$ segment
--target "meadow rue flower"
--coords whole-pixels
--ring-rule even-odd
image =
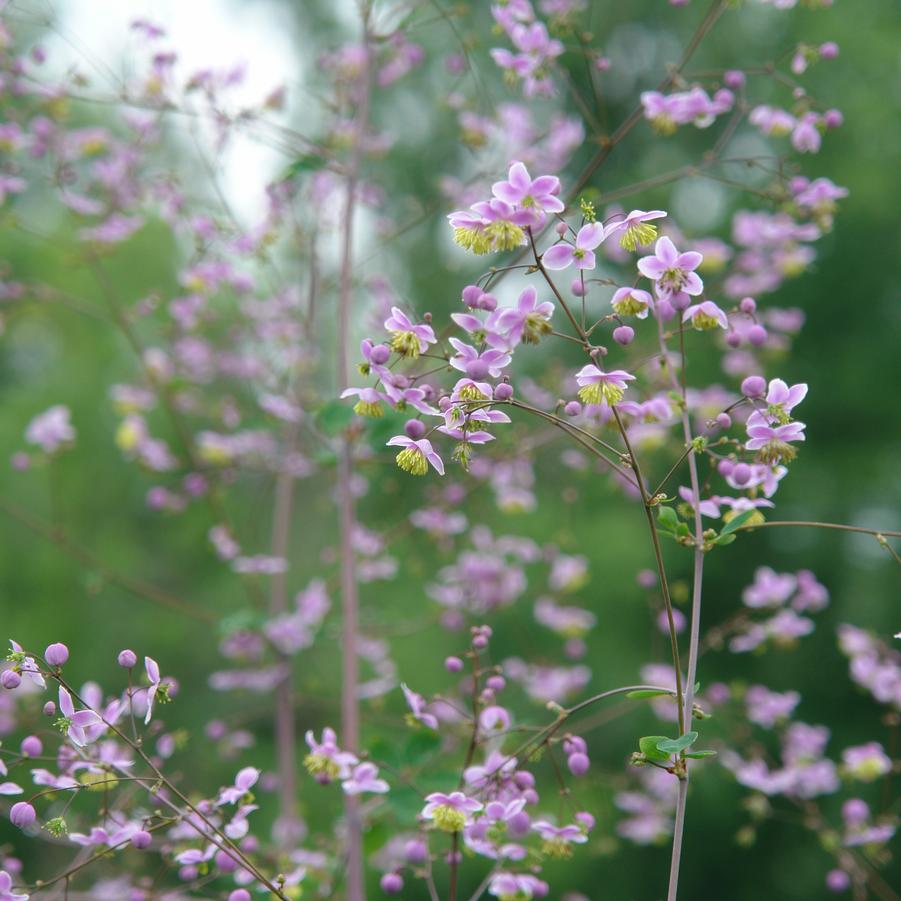
[[[428,325],[420,324],[414,325],[407,315],[397,307],[391,307],[391,315],[384,323],[384,328],[392,334],[391,348],[402,356],[415,359],[427,351],[429,345],[437,343],[433,329]]]
[[[747,431],[749,438],[745,445],[748,450],[756,450],[760,459],[765,463],[770,464],[789,462],[795,458],[796,452],[791,443],[805,440],[805,424],[800,422],[792,422],[774,427],[766,424],[762,417],[755,412],[748,420]]]
[[[533,898],[544,898],[548,892],[548,885],[531,874],[516,874],[505,872],[499,872],[492,876],[488,888],[488,892],[502,901],[528,901]]]
[[[33,824],[37,820],[37,815],[34,807],[30,803],[22,801],[15,804],[10,808],[9,817],[12,824],[18,828],[24,829]]]
[[[309,773],[321,784],[327,784],[336,779],[344,780],[350,777],[352,767],[358,763],[357,757],[349,752],[342,751],[337,744],[337,736],[333,729],[327,727],[323,729],[321,741],[317,742],[312,731],[308,731],[305,735],[305,740],[310,749],[304,760],[304,765]]]
[[[877,742],[870,742],[863,745],[846,748],[842,753],[842,759],[846,773],[853,778],[866,782],[871,782],[892,771],[893,766],[891,758],[887,755],[882,745]]]
[[[149,723],[152,716],[153,706],[161,687],[161,677],[159,667],[156,661],[145,655],[145,672],[150,684],[147,690],[146,697],[146,705],[145,724]]]
[[[533,180],[522,162],[515,161],[509,168],[507,180],[495,183],[492,188],[492,194],[509,204],[525,209],[530,209],[536,211],[536,222],[543,221],[543,213],[561,213],[566,208],[558,196],[561,187],[559,179],[553,176],[540,176]]]
[[[426,710],[427,705],[424,698],[420,695],[408,688],[406,684],[402,683],[401,687],[410,710],[409,718],[433,730],[437,730],[439,725],[437,718]]]
[[[232,786],[221,790],[217,802],[218,805],[235,804],[247,795],[260,778],[260,770],[253,767],[245,767],[239,771]]]
[[[580,387],[577,394],[583,403],[595,405],[605,403],[611,406],[618,403],[622,398],[627,387],[627,382],[635,380],[635,376],[623,370],[614,370],[610,372],[605,372],[593,364],[586,364],[576,375],[576,380]]]
[[[488,322],[489,328],[511,347],[519,343],[536,344],[552,330],[550,320],[554,310],[554,304],[548,301],[538,302],[536,289],[530,285],[522,291],[514,308],[498,308],[491,316]]]
[[[438,828],[449,833],[460,832],[472,819],[472,815],[483,809],[483,804],[459,791],[448,794],[437,791],[426,796],[426,804],[421,812],[421,816],[425,819],[433,821]]]
[[[718,327],[728,330],[728,319],[725,312],[712,301],[703,301],[702,303],[686,307],[682,317],[682,323],[689,322],[696,330],[710,330]]]
[[[557,827],[546,821],[536,821],[531,827],[543,839],[542,852],[550,857],[558,859],[565,859],[571,856],[572,852],[570,845],[586,843],[588,839],[586,832],[582,827],[572,824],[561,827]]]
[[[611,305],[618,316],[635,316],[640,319],[645,319],[652,302],[652,296],[647,292],[640,289],[628,287],[620,287],[615,291],[611,300]]]
[[[423,476],[427,473],[429,464],[440,474],[444,476],[444,465],[442,459],[434,450],[430,441],[426,439],[414,440],[404,435],[392,437],[387,443],[388,446],[398,446],[403,448],[396,456],[397,465],[403,470],[417,476]]]
[[[47,454],[52,454],[75,440],[75,430],[70,421],[70,410],[65,405],[56,405],[35,417],[26,428],[25,437],[28,442],[40,446]]]
[[[788,423],[791,418],[789,414],[795,407],[803,401],[808,392],[808,384],[800,383],[789,387],[785,381],[777,378],[770,381],[765,399],[767,406],[766,415],[773,421],[783,424]]]
[[[695,271],[703,261],[702,254],[692,251],[680,253],[668,237],[664,236],[657,240],[653,255],[640,258],[637,263],[639,272],[654,282],[659,297],[668,299],[677,294],[700,295],[703,290],[703,282]]]
[[[451,366],[463,372],[472,379],[478,379],[487,377],[500,378],[503,370],[512,361],[512,357],[501,349],[489,348],[481,352],[474,347],[463,342],[456,338],[452,337],[448,341],[457,353],[448,360]]]
[[[59,643],[55,643],[50,645],[45,649],[44,658],[49,665],[57,667],[64,665],[67,661],[69,657],[69,651],[65,644]]]
[[[76,711],[70,693],[60,685],[58,693],[60,718],[57,722],[58,727],[76,746],[81,747],[93,741],[99,736],[98,729],[103,726],[102,718],[95,711],[87,709]]]
[[[619,220],[606,224],[605,239],[614,235],[619,235],[620,246],[629,251],[635,251],[638,247],[648,245],[657,238],[657,227],[649,223],[653,220],[665,217],[667,212],[659,210],[648,211],[634,210]]]
[[[551,270],[563,270],[573,265],[578,269],[594,269],[596,265],[596,257],[593,251],[605,240],[605,229],[603,224],[595,222],[582,226],[576,236],[574,245],[564,242],[556,244],[546,250],[541,257],[541,261],[545,268]]]
[[[388,792],[390,787],[385,780],[378,778],[378,768],[375,764],[368,762],[363,762],[354,767],[349,778],[342,782],[342,788],[345,793],[351,795],[356,795],[364,793],[375,793],[382,794]]]
[[[0,870],[0,901],[29,901],[30,895],[13,891],[13,880],[9,873],[5,870]]]
[[[385,396],[375,389],[369,387],[359,388],[351,387],[344,390],[340,395],[341,399],[351,396],[355,396],[359,398],[353,409],[357,415],[372,418],[382,417],[384,412],[382,402]]]

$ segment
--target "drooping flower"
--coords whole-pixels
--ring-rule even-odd
[[[532,826],[533,831],[537,832],[543,840],[542,851],[551,858],[564,859],[570,857],[572,853],[571,844],[581,844],[587,842],[588,838],[585,830],[580,826],[570,824],[562,827],[558,827],[547,821],[536,821]]]
[[[451,366],[463,372],[472,379],[478,379],[487,377],[500,378],[503,369],[510,364],[512,357],[501,349],[490,348],[480,352],[474,347],[456,338],[450,337],[449,342],[457,352],[449,361]]]
[[[146,700],[146,704],[145,725],[151,721],[153,706],[161,685],[161,677],[158,663],[150,657],[145,656],[145,671],[150,684],[147,691]]]
[[[444,465],[442,459],[434,450],[430,441],[426,439],[413,440],[406,436],[393,436],[387,443],[388,446],[397,446],[403,448],[396,456],[397,465],[403,470],[417,476],[423,476],[427,473],[429,464],[440,474],[444,476]]]
[[[235,804],[247,795],[257,782],[260,776],[260,770],[253,767],[245,767],[238,772],[233,785],[221,790],[217,802],[218,805]]]
[[[421,813],[423,819],[432,820],[439,829],[451,833],[460,832],[472,820],[472,815],[482,809],[482,803],[458,791],[450,793],[435,792],[426,796],[426,804]]]
[[[427,704],[422,696],[408,688],[406,684],[402,683],[401,686],[411,712],[409,716],[412,721],[420,723],[430,729],[434,730],[438,730],[438,722],[437,718],[426,710]]]
[[[357,415],[372,418],[378,418],[383,416],[382,401],[385,397],[380,392],[370,387],[359,388],[351,387],[344,390],[340,395],[341,399],[351,396],[355,396],[359,398],[353,409]]]
[[[712,301],[703,301],[702,303],[689,306],[683,312],[682,323],[690,322],[696,330],[710,330],[718,327],[728,330],[728,318],[725,312]]]
[[[321,784],[327,784],[336,779],[346,779],[350,777],[352,767],[358,763],[358,759],[354,754],[341,750],[337,743],[337,736],[333,729],[327,727],[323,729],[321,742],[316,742],[313,731],[308,731],[305,735],[305,740],[311,750],[304,760],[304,764],[308,772]]]
[[[772,464],[792,461],[797,454],[791,443],[805,440],[805,423],[795,421],[782,425],[770,426],[757,411],[748,418],[747,429],[749,439],[745,445],[748,450],[756,450],[760,459],[765,463]]]
[[[349,795],[356,795],[364,793],[375,793],[380,794],[387,793],[390,787],[385,780],[378,778],[378,767],[370,762],[364,762],[355,766],[349,778],[343,781],[342,786],[344,792]]]
[[[620,246],[627,250],[634,251],[640,246],[649,245],[657,236],[657,227],[648,223],[653,220],[665,217],[667,212],[660,210],[645,211],[639,210],[633,210],[626,216],[618,221],[606,224],[605,239],[618,234],[620,238]]]
[[[58,695],[61,718],[57,721],[58,726],[76,746],[82,747],[99,737],[98,728],[103,725],[101,717],[95,711],[87,709],[76,711],[70,694],[64,687],[60,686]]]
[[[586,364],[576,375],[576,379],[580,387],[578,394],[583,403],[595,405],[605,403],[611,406],[619,402],[622,398],[627,387],[627,382],[635,380],[635,376],[623,370],[616,370],[606,373],[594,364]]]
[[[618,316],[635,316],[639,319],[646,319],[653,297],[647,292],[640,289],[628,287],[620,287],[615,291],[611,301],[611,305]]]
[[[563,270],[574,264],[577,269],[594,269],[596,265],[596,258],[594,251],[606,238],[604,225],[598,222],[585,224],[577,233],[574,245],[564,242],[558,243],[546,250],[542,256],[541,261],[545,268],[552,270]]]
[[[391,315],[384,323],[384,328],[392,334],[391,346],[393,350],[405,357],[415,359],[428,350],[428,345],[437,343],[433,329],[429,325],[413,323],[406,314],[397,307],[391,307]]]

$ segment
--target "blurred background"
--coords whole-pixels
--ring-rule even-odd
[[[272,760],[269,713],[251,698],[244,704],[206,689],[208,674],[222,665],[217,642],[247,613],[245,595],[208,549],[209,512],[199,504],[174,517],[149,510],[144,499],[150,483],[123,459],[112,438],[118,421],[108,398],[108,386],[134,377],[134,358],[119,334],[85,313],[34,303],[4,316],[0,352],[0,462],[22,449],[24,427],[35,413],[59,402],[71,407],[79,443],[44,471],[25,473],[0,465],[0,601],[4,634],[34,647],[61,640],[74,649],[71,675],[117,684],[116,652],[126,646],[151,654],[184,686],[168,722],[192,731],[214,716],[234,716],[256,736],[258,760]],[[807,320],[789,356],[774,360],[769,373],[812,386],[802,412],[809,437],[777,497],[779,517],[901,529],[901,215],[901,6],[894,0],[838,0],[832,10],[783,13],[749,3],[721,22],[688,71],[765,58],[800,41],[838,41],[841,57],[813,74],[817,93],[846,116],[805,169],[849,188],[830,234],[817,244],[817,259],[802,276],[786,283],[770,302],[803,309]],[[874,739],[889,745],[898,732],[872,700],[853,688],[834,628],[847,621],[889,638],[901,628],[898,568],[873,539],[817,530],[771,530],[751,534],[709,559],[704,617],[709,626],[730,616],[759,564],[783,571],[809,568],[830,591],[832,602],[798,652],[738,656],[712,651],[700,661],[702,682],[741,680],[801,691],[800,720],[830,725],[833,749]],[[167,26],[173,46],[191,66],[246,61],[251,92],[287,84],[291,118],[305,132],[315,131],[318,53],[356,35],[353,4],[313,0],[69,1],[17,5],[41,29],[54,66],[78,65],[102,83],[99,65],[123,72],[129,67],[128,21],[143,14]],[[536,509],[516,514],[499,512],[488,494],[478,491],[466,503],[470,520],[485,522],[497,533],[523,535],[589,558],[591,578],[571,599],[598,614],[587,657],[596,687],[634,682],[643,663],[666,661],[665,644],[634,575],[651,562],[640,513],[605,482],[549,459],[538,469]],[[459,288],[480,271],[448,245],[438,178],[468,152],[455,142],[454,115],[444,104],[422,109],[416,85],[406,81],[378,115],[399,141],[379,164],[382,184],[402,183],[428,213],[419,225],[383,248],[377,231],[365,228],[361,258],[374,253],[408,300],[438,316],[456,307]],[[814,835],[789,821],[768,821],[750,847],[740,847],[735,835],[749,820],[731,776],[712,767],[693,783],[683,868],[683,898],[810,899],[826,896],[822,877],[829,864]],[[435,611],[422,586],[445,560],[427,540],[412,535],[392,548],[404,577],[362,589],[364,628],[391,638],[399,675],[423,694],[443,688],[442,659],[460,650],[460,639],[434,627]],[[662,59],[673,59],[703,8],[672,9],[659,0],[621,4],[590,0],[593,31],[614,64],[607,116],[613,124],[629,113],[637,91],[659,82]],[[599,817],[601,840],[559,867],[569,886],[593,900],[659,898],[670,847],[637,848],[616,837],[610,781],[584,802]],[[178,251],[168,231],[149,224],[110,261],[108,269],[126,298],[174,294]],[[292,546],[292,590],[333,571],[332,486],[309,479],[302,483]],[[692,181],[642,194],[634,205],[670,209],[688,236],[723,233],[739,200],[725,189]],[[97,286],[55,247],[9,228],[1,237],[3,265],[22,279],[38,278],[90,299]],[[320,728],[336,717],[325,697],[334,681],[338,622],[333,613],[321,641],[298,659],[300,728]],[[253,220],[261,188],[291,162],[249,140],[228,151],[221,182],[238,215]],[[594,181],[601,194],[697,157],[704,135],[681,135],[646,156],[620,147]],[[614,784],[633,736],[655,730],[651,711],[634,710],[591,732],[592,755]],[[419,499],[419,489],[378,460],[379,497],[361,504],[361,519],[375,529],[392,529]],[[193,623],[136,598],[105,577],[104,567],[153,583],[216,613],[224,626]],[[230,498],[232,517],[266,544],[273,485],[262,478],[242,485]],[[540,655],[547,638],[512,608],[494,620],[496,657]],[[435,1],[436,23],[410,36],[438,59],[458,40],[451,4]],[[485,110],[511,97],[483,53],[473,53]],[[302,784],[302,812],[312,829],[335,811],[336,797]],[[173,129],[170,148],[182,172],[201,171],[188,131]],[[403,710],[396,692],[373,703],[364,719],[375,728]],[[686,599],[690,560],[668,547],[677,598]],[[198,737],[179,751],[179,766],[189,771],[210,760]],[[467,13],[464,30],[490,42],[487,11]],[[57,523],[93,560],[87,564],[39,523]],[[55,870],[58,852],[32,845],[28,853]],[[98,125],[109,121],[102,105],[78,113]],[[231,765],[208,775],[211,787],[230,778]],[[567,174],[572,179],[592,150],[585,148]],[[885,875],[901,891],[901,869]],[[440,66],[423,75],[440,85]],[[0,844],[12,837],[0,823]]]

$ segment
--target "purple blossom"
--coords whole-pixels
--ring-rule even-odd
[[[435,792],[426,796],[426,804],[420,814],[424,819],[433,821],[437,827],[446,832],[460,832],[472,819],[472,815],[483,808],[482,803],[458,791],[450,793]]]
[[[563,270],[574,264],[577,269],[594,269],[596,265],[596,257],[593,251],[605,240],[605,230],[603,224],[596,222],[584,225],[577,234],[574,245],[564,242],[556,244],[545,251],[541,258],[542,263],[547,270]]]
[[[355,766],[349,778],[343,781],[342,786],[344,792],[349,795],[356,795],[364,793],[387,793],[390,787],[385,780],[378,778],[378,768],[374,763],[364,762]]]
[[[439,726],[437,718],[426,710],[427,705],[423,697],[410,689],[403,682],[401,686],[411,713],[410,715],[414,721],[418,722],[430,729],[437,730]]]
[[[473,379],[479,379],[488,376],[495,379],[500,377],[504,368],[510,364],[512,357],[502,350],[491,348],[485,350],[480,353],[476,348],[463,342],[456,338],[452,337],[448,340],[457,353],[449,359],[450,365]]]
[[[685,294],[693,296],[701,295],[703,288],[703,282],[695,272],[703,259],[702,254],[692,251],[680,253],[670,239],[664,235],[656,243],[653,255],[640,258],[637,263],[639,272],[647,278],[655,282],[655,287],[659,296],[664,299],[671,299],[676,295]]]
[[[70,413],[69,408],[63,405],[55,405],[32,419],[26,428],[25,437],[28,442],[40,446],[47,454],[52,454],[64,446],[72,443],[75,439],[76,434],[70,420]]]
[[[516,161],[510,165],[507,181],[497,182],[492,186],[492,194],[509,204],[525,209],[533,210],[536,214],[536,224],[540,224],[544,218],[544,213],[561,213],[566,208],[558,196],[561,186],[558,178],[547,175],[532,179],[523,163]]]
[[[62,717],[61,726],[67,736],[76,746],[81,747],[97,739],[105,727],[99,714],[92,710],[84,710],[76,711],[70,694],[64,687],[60,686],[58,695],[59,703],[59,710]]]
[[[396,306],[391,308],[391,315],[384,323],[384,328],[392,334],[391,348],[403,356],[414,359],[427,351],[429,345],[437,343],[433,329],[429,325],[415,324]]]
[[[554,304],[548,301],[538,303],[536,288],[529,286],[522,291],[514,308],[498,308],[489,318],[487,327],[495,333],[511,348],[520,343],[536,343],[551,331],[550,319],[554,311]]]
[[[444,465],[442,459],[434,450],[430,441],[426,439],[413,440],[404,435],[392,437],[387,443],[388,446],[395,446],[403,448],[396,456],[397,465],[403,470],[417,476],[423,476],[427,473],[429,463],[440,475],[444,475]]]
[[[629,214],[611,223],[606,223],[605,239],[615,235],[620,235],[620,246],[627,250],[634,251],[640,246],[648,245],[657,238],[657,226],[646,224],[651,221],[665,217],[667,212],[660,210],[645,211],[639,210],[632,210]]]
[[[618,403],[622,398],[629,381],[635,380],[635,376],[623,370],[614,370],[606,373],[594,364],[586,364],[576,375],[576,380],[579,386],[578,396],[584,403],[593,405],[604,404],[612,406]]]
[[[718,327],[728,330],[729,322],[726,313],[712,301],[703,301],[702,303],[690,306],[685,309],[682,318],[682,323],[689,322],[696,330],[708,330]]]
[[[245,767],[238,772],[233,785],[227,788],[221,789],[217,802],[218,805],[235,804],[248,794],[260,777],[260,770],[253,767]]]

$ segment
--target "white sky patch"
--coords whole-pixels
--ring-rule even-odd
[[[223,70],[242,63],[247,71],[243,83],[229,93],[236,106],[258,104],[280,85],[288,87],[288,100],[297,103],[303,98],[291,95],[302,82],[302,60],[310,57],[310,48],[303,46],[291,15],[284,4],[227,0],[68,0],[33,4],[34,12],[46,9],[56,23],[56,34],[48,34],[45,44],[54,73],[76,67],[90,78],[93,92],[113,92],[123,77],[135,73],[135,53],[146,59],[147,47],[129,27],[135,18],[145,18],[166,29],[166,36],[152,45],[156,49],[176,52],[179,60],[175,70],[180,84],[191,73],[204,69]],[[220,186],[234,212],[246,225],[258,219],[265,208],[263,186],[287,164],[286,156],[263,143],[242,135],[235,137],[219,162]]]

